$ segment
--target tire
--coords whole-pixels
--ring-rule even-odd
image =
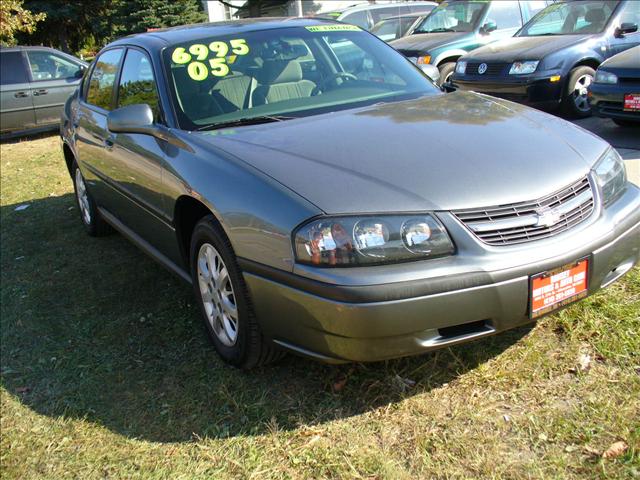
[[[264,337],[253,311],[248,290],[229,241],[212,215],[207,215],[198,222],[193,231],[190,248],[190,259],[193,288],[209,336],[217,352],[225,362],[244,370],[274,362],[283,356],[284,352]]]
[[[456,62],[448,62],[442,64],[438,66],[440,73],[440,86],[448,82],[455,69]]]
[[[108,235],[113,231],[111,226],[105,222],[101,216],[93,199],[89,191],[87,190],[83,175],[76,162],[74,161],[71,169],[77,206],[79,210],[82,223],[87,233],[91,236],[98,237]]]
[[[587,66],[580,66],[573,69],[569,74],[562,102],[562,109],[565,114],[572,118],[586,118],[592,114],[592,110],[588,100],[587,92],[588,86],[592,83],[595,76],[595,70]]]
[[[617,125],[621,127],[640,127],[640,122],[636,122],[631,120],[618,119],[612,118],[613,122]]]

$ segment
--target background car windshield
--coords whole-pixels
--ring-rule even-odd
[[[281,115],[304,116],[380,101],[393,101],[440,92],[423,74],[398,53],[378,39],[354,26],[337,24],[287,28],[213,37],[167,47],[163,54],[181,127],[188,130],[211,127],[220,124],[264,115]]]
[[[619,1],[615,0],[588,0],[553,4],[542,11],[523,27],[517,36],[561,35],[580,34],[590,34],[602,32],[607,24]]]
[[[459,2],[441,5],[432,11],[431,13],[413,33],[427,33],[446,32],[450,31],[457,32],[472,32],[482,15],[488,3],[475,1],[473,2]]]
[[[371,32],[383,40],[388,41],[392,40],[396,38],[399,27],[400,22],[400,18],[397,17],[385,20],[378,23],[372,28]]]

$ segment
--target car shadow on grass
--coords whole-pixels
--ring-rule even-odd
[[[202,437],[226,437],[252,435],[318,424],[363,413],[443,385],[504,351],[529,332],[525,327],[473,343],[420,356],[372,364],[333,367],[290,355],[275,365],[244,373],[220,362],[206,336],[189,288],[117,234],[98,239],[88,237],[81,228],[73,194],[30,201],[28,209],[16,210],[17,204],[0,208],[2,261],[1,304],[1,374],[3,386],[36,412],[52,417],[86,419],[127,437],[160,442],[183,442]]]

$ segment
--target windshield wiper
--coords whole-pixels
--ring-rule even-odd
[[[281,115],[264,115],[260,116],[239,118],[239,119],[216,123],[196,128],[195,131],[199,131],[212,130],[237,126],[244,126],[283,121],[293,119],[298,117],[283,116]]]
[[[450,32],[456,32],[456,30],[449,28],[437,28],[435,29],[430,30],[423,32],[426,33],[431,33]]]

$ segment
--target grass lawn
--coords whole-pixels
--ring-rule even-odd
[[[89,238],[83,231],[56,136],[1,146],[1,417],[1,478],[300,478],[640,478],[640,269],[636,269],[610,288],[533,326],[427,355],[382,363],[333,367],[290,356],[274,366],[245,373],[222,364],[207,339],[189,289],[117,234],[101,239]],[[628,447],[615,458],[602,458],[602,453],[621,440]]]

